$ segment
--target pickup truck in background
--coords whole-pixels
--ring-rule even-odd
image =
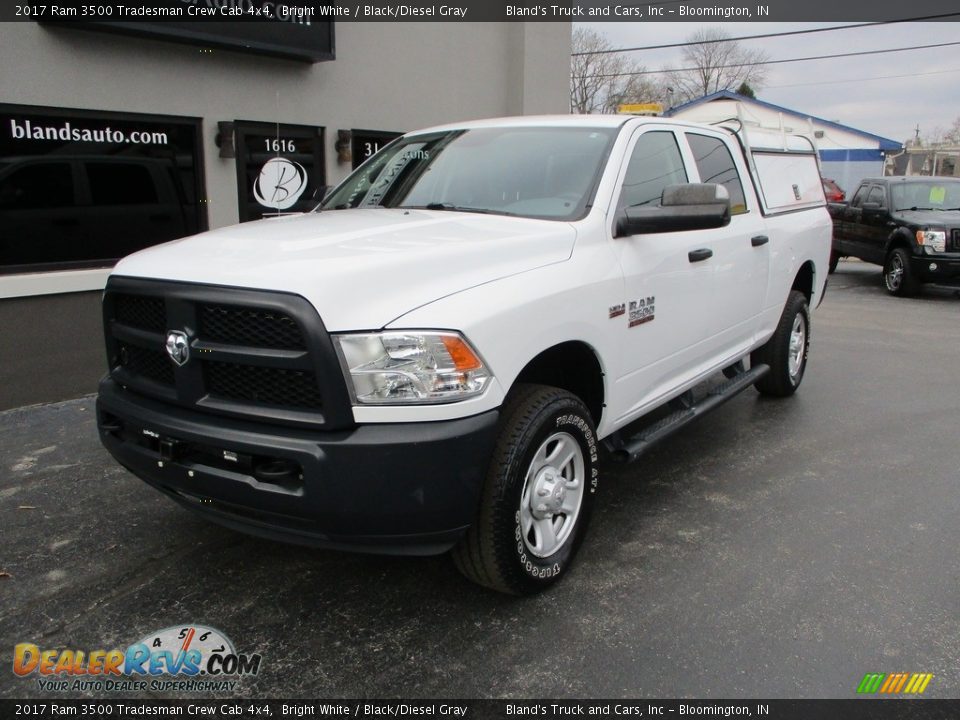
[[[833,221],[833,241],[829,272],[834,271],[841,257],[850,256],[882,266],[885,286],[888,292],[897,296],[910,296],[916,294],[923,282],[960,287],[960,178],[938,177],[884,177],[864,179],[849,203],[830,203],[828,207]]]
[[[807,367],[812,312],[824,296],[830,248],[830,224],[813,146],[801,137],[747,135],[725,127],[629,116],[556,116],[487,120],[437,127],[401,136],[374,155],[331,192],[314,212],[223,228],[133,254],[115,266],[102,301],[109,371],[100,384],[97,407],[100,439],[120,464],[177,502],[226,526],[269,538],[365,552],[435,554],[452,550],[455,564],[470,580],[517,595],[542,590],[565,574],[586,529],[601,478],[601,449],[612,460],[635,460],[656,443],[751,385],[769,397],[795,393]]]

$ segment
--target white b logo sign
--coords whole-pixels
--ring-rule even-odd
[[[261,169],[253,188],[255,198],[260,205],[278,210],[290,208],[295,204],[306,188],[308,180],[305,168],[298,163],[284,158],[274,158],[267,161]]]

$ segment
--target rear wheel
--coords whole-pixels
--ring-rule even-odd
[[[887,257],[884,267],[884,281],[887,291],[894,296],[908,297],[917,293],[918,283],[912,272],[910,262],[910,255],[906,249],[899,247],[893,250]]]
[[[453,550],[453,561],[464,575],[475,582],[499,591],[514,594],[531,594],[545,589],[565,573],[585,532],[598,482],[598,448],[593,420],[583,403],[568,391],[540,385],[521,385],[512,391],[501,412],[500,432],[485,483],[478,517],[464,538]]]
[[[755,383],[756,389],[762,394],[770,396],[785,397],[793,394],[802,381],[806,366],[810,340],[810,319],[807,298],[800,291],[792,290],[789,295],[778,325],[773,335],[767,343],[751,354],[751,365],[767,364],[771,371]]]

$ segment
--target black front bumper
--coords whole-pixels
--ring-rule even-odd
[[[911,269],[914,275],[923,282],[951,286],[960,286],[960,255],[951,252],[951,257],[945,257],[941,255],[928,255],[912,256],[911,261]],[[931,265],[936,265],[936,269],[931,269]]]
[[[116,460],[136,475],[190,509],[233,529],[289,542],[378,553],[427,555],[442,553],[454,545],[474,520],[481,488],[495,440],[498,411],[446,422],[361,425],[349,430],[319,431],[213,416],[154,401],[124,389],[108,378],[101,381],[97,403],[98,426],[102,443]]]

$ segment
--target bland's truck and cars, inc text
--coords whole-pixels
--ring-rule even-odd
[[[751,384],[767,396],[790,396],[802,382],[809,348],[811,312],[824,297],[832,231],[814,149],[804,138],[738,132],[726,127],[626,116],[567,116],[479,121],[412,132],[388,144],[329,194],[315,211],[216,230],[136,253],[119,262],[108,281],[103,304],[109,373],[101,382],[97,407],[101,441],[121,464],[171,498],[225,526],[276,539],[371,552],[429,554],[450,551],[460,571],[476,582],[505,592],[530,593],[545,588],[565,573],[584,534],[599,485],[601,458],[629,460]]]

